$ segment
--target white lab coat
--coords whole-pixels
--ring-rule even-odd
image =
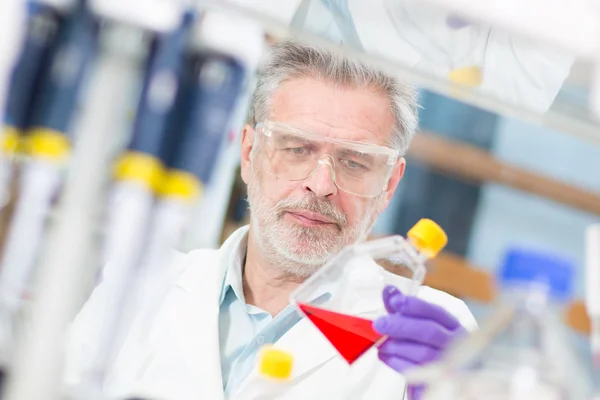
[[[233,233],[219,250],[200,250],[174,255],[169,271],[172,277],[172,287],[161,306],[153,327],[149,332],[140,332],[135,320],[109,375],[106,387],[107,392],[118,397],[140,395],[156,400],[224,400],[221,374],[218,323],[220,293],[229,258],[247,232],[247,226]],[[349,391],[356,399],[400,399],[405,388],[403,377],[378,361],[375,348],[363,356],[350,370],[345,362],[307,319],[302,319],[274,345],[292,353],[294,357],[294,367],[289,389],[281,399],[325,399],[346,398]],[[100,284],[73,323],[67,348],[67,382],[73,384],[77,382],[79,371],[91,354],[99,316],[105,301],[102,284]],[[423,287],[418,296],[442,306],[455,315],[468,330],[476,327],[475,320],[465,304],[460,300],[440,291]],[[258,378],[255,369],[242,385],[241,390]],[[397,287],[406,288],[409,280],[398,277]]]

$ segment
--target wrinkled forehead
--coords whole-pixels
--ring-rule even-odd
[[[311,132],[323,137],[327,137],[343,140],[363,142],[379,145],[389,145],[390,139],[394,129],[394,118],[391,108],[389,99],[385,94],[373,88],[346,86],[319,79],[307,78],[295,78],[283,83],[273,94],[269,119],[277,121],[283,121],[306,132]]]

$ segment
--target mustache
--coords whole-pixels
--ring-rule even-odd
[[[286,199],[282,200],[275,205],[275,213],[279,218],[287,211],[291,209],[305,210],[312,212],[319,213],[332,219],[341,227],[345,227],[348,223],[346,215],[339,210],[333,203],[327,200],[308,195],[300,199]]]

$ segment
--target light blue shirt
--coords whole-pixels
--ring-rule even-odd
[[[283,335],[302,318],[293,305],[289,305],[274,317],[267,312],[255,306],[247,304],[244,297],[242,282],[242,272],[245,260],[247,245],[247,238],[240,242],[238,250],[232,253],[226,273],[221,293],[219,316],[219,326],[221,365],[224,391],[226,397],[232,396],[256,365],[258,352],[263,345],[276,343]]]

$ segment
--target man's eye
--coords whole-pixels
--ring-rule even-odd
[[[365,172],[368,168],[362,164],[359,163],[355,161],[348,159],[344,159],[342,160],[341,160],[345,165],[347,167],[350,169],[357,170],[365,170]]]
[[[303,147],[294,147],[286,149],[292,154],[297,155],[304,155],[308,153],[308,149],[307,149]]]

